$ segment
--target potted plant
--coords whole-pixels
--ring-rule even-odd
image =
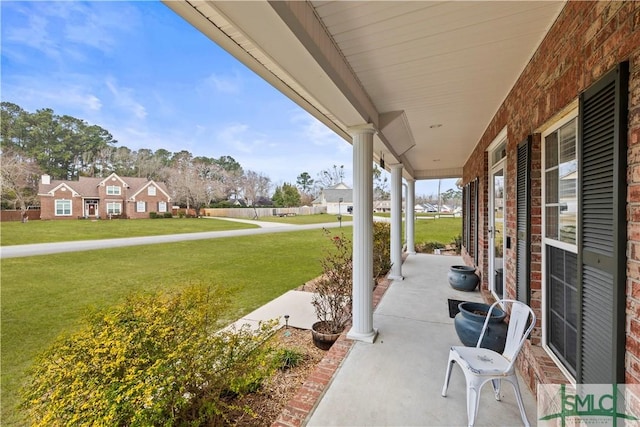
[[[342,234],[333,236],[328,230],[324,229],[324,233],[331,241],[332,247],[320,261],[323,273],[316,282],[316,291],[313,297],[312,302],[318,321],[312,325],[312,335],[314,343],[317,347],[325,350],[329,349],[346,327],[351,320],[352,310],[352,250],[351,241]]]

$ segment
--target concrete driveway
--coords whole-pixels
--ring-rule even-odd
[[[69,252],[94,250],[130,246],[180,242],[182,241],[210,239],[261,234],[288,232],[326,228],[338,228],[340,223],[334,222],[328,223],[301,225],[293,225],[260,221],[243,220],[228,218],[215,218],[239,222],[257,224],[261,228],[236,230],[189,233],[153,236],[93,240],[31,244],[0,247],[0,259],[8,258],[32,256]]]

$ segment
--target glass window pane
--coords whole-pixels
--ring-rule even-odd
[[[559,195],[558,194],[558,170],[554,168],[553,170],[547,171],[545,175],[545,204],[557,203]]]
[[[565,213],[561,213],[559,220],[559,239],[560,241],[572,244],[576,244],[576,219],[575,215],[570,215]]]
[[[549,169],[550,168],[558,165],[558,137],[556,132],[555,132],[545,137],[545,168]]]
[[[545,234],[547,238],[558,239],[558,221],[559,223],[558,206],[551,206],[546,208],[546,221]]]
[[[560,150],[559,163],[565,163],[576,159],[576,132],[575,119],[569,123],[565,125],[559,130]]]
[[[575,329],[568,327],[565,332],[566,332],[566,359],[570,366],[575,367],[577,360],[577,334]]]
[[[551,334],[550,341],[561,355],[563,355],[565,350],[564,335],[565,332],[563,320],[558,316],[554,314],[551,314]]]
[[[552,277],[550,282],[551,298],[551,309],[558,313],[564,313],[564,308],[565,304],[564,299],[564,290],[562,286],[562,282]]]

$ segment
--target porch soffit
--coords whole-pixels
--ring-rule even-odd
[[[253,2],[169,1],[165,4],[310,113],[351,143],[347,127],[365,122],[373,123],[380,132],[374,140],[375,158],[384,153],[386,163],[403,162],[406,177],[417,179],[459,177],[464,164],[492,118],[551,26],[564,5],[564,1],[523,1],[513,2],[467,1],[444,2],[426,1],[368,1]],[[381,127],[380,119],[396,118],[394,124]]]

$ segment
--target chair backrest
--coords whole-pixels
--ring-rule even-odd
[[[532,309],[524,303],[515,300],[503,299],[495,302],[490,306],[476,347],[479,347],[486,331],[491,314],[495,307],[500,304],[507,310],[509,304],[511,308],[509,315],[509,321],[505,346],[504,350],[502,354],[506,358],[513,364],[522,346],[534,327],[535,327],[536,317]]]

